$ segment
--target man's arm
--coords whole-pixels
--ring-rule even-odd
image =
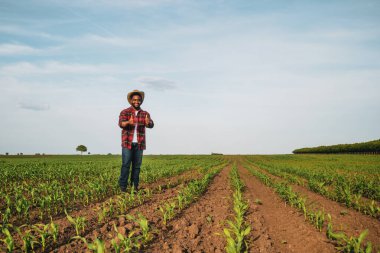
[[[120,114],[119,119],[119,126],[120,128],[124,128],[129,125],[133,125],[134,124],[133,117],[130,117],[128,121],[128,119],[127,112],[126,114],[123,110]]]

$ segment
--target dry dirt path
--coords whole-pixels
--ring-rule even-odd
[[[175,220],[170,225],[170,229],[164,233],[162,233],[160,238],[145,251],[148,252],[225,252],[225,238],[223,235],[224,222],[232,215],[232,191],[229,180],[228,173],[230,172],[231,166],[225,168],[213,179],[204,195],[195,203],[194,203],[187,209]]]
[[[313,192],[306,188],[295,184],[291,184],[294,191],[298,192],[301,196],[307,198],[306,204],[316,210],[323,210],[327,215],[327,213],[331,214],[334,231],[336,230],[341,231],[350,236],[354,236],[358,237],[360,233],[366,229],[370,230],[365,240],[371,241],[373,248],[373,252],[376,252],[380,250],[380,221],[377,219],[361,213],[353,209],[349,209],[342,204],[326,198],[318,194]],[[285,180],[272,174],[271,174],[264,170],[250,164],[251,167],[259,170],[272,178],[279,180]]]
[[[238,166],[239,174],[246,187],[244,191],[244,197],[249,200],[250,206],[250,212],[247,217],[252,223],[252,239],[250,243],[250,252],[279,252],[284,253],[288,252],[311,253],[315,252],[321,253],[336,252],[334,246],[329,242],[324,234],[319,232],[311,225],[305,221],[303,216],[299,214],[297,210],[288,206],[268,187],[263,184],[246,170],[239,161]],[[262,205],[255,203],[255,199],[261,199]]]

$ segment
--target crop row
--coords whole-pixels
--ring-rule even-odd
[[[248,205],[242,196],[242,193],[244,186],[243,182],[240,179],[237,168],[235,163],[230,173],[230,178],[231,184],[234,188],[233,199],[233,207],[234,215],[233,219],[226,220],[228,227],[224,228],[224,234],[226,238],[227,243],[225,248],[227,253],[234,253],[247,252],[249,247],[247,237],[249,236],[251,229],[250,225],[245,221],[245,215],[248,209]]]
[[[344,191],[354,195],[367,198],[371,200],[380,201],[380,175],[379,171],[380,165],[380,157],[375,157],[371,159],[364,159],[358,156],[342,156],[336,157],[316,155],[312,156],[288,156],[284,155],[282,156],[261,156],[247,157],[251,162],[261,168],[269,171],[283,175],[287,175],[290,177],[294,175],[313,183],[319,184],[323,182],[323,186],[334,192],[331,196],[337,201],[345,203],[339,194]],[[346,203],[350,206],[350,200]]]
[[[181,213],[182,210],[186,208],[200,196],[204,193],[212,179],[226,164],[222,164],[204,169],[204,173],[207,173],[200,179],[194,179],[187,183],[178,193],[175,198],[168,200],[159,206],[159,212],[161,216],[161,220],[162,224],[155,224],[149,221],[142,215],[138,213],[138,218],[128,215],[126,217],[138,224],[138,229],[130,230],[126,236],[120,234],[115,225],[115,231],[117,234],[118,240],[112,240],[111,244],[115,252],[134,252],[144,250],[154,238],[154,237],[151,231],[157,231],[159,226],[166,226],[168,222]],[[94,242],[90,243],[85,241],[89,250],[93,250],[98,253],[99,247],[104,253],[106,249],[105,242],[97,238]]]
[[[2,224],[15,223],[19,224],[36,221],[45,222],[52,216],[63,214],[65,209],[71,209],[77,206],[87,206],[92,203],[102,201],[107,198],[118,193],[117,179],[119,174],[120,161],[114,159],[107,162],[101,161],[97,163],[93,161],[59,163],[55,162],[37,162],[34,164],[27,162],[23,164],[6,164],[1,167],[0,173],[5,177],[5,181],[0,190],[0,220]],[[205,168],[219,164],[221,160],[198,157],[191,159],[186,159],[186,157],[178,157],[175,159],[159,158],[153,157],[153,159],[146,159],[142,168],[141,177],[142,182],[148,183],[153,182],[160,178],[176,175],[184,171],[202,167]],[[38,180],[34,176],[39,173],[49,175]],[[20,181],[15,181],[13,175],[16,175],[11,171],[18,171],[16,178],[24,178]]]
[[[58,246],[71,238],[62,238],[63,235],[57,234],[58,229],[58,225],[53,222],[51,212],[48,220],[32,223],[32,220],[26,224],[16,221],[20,216],[17,210],[17,200],[15,205],[11,199],[8,194],[3,201],[7,207],[2,209],[1,216],[3,223],[0,227],[1,228],[0,245],[2,244],[10,251],[15,247],[15,241],[19,248],[27,252],[36,245],[44,249],[48,244],[50,248]],[[195,159],[188,159],[180,156],[178,157],[155,157],[146,163],[150,168],[145,170],[147,175],[145,182],[151,182],[164,177],[181,173],[187,170],[193,170],[198,169],[202,173],[208,171],[211,167],[220,166],[224,163],[222,159],[211,159],[208,157],[195,157]],[[143,191],[133,192],[112,198],[102,204],[98,211],[98,226],[105,222],[116,215],[124,215],[128,208],[141,204],[150,198],[152,193],[148,188]],[[72,224],[72,228],[76,230],[75,234],[78,238],[91,229],[86,226],[94,222],[88,220],[83,216],[79,216],[75,217],[68,214],[65,210],[72,210],[75,205],[67,204],[61,206],[61,211],[65,213],[68,221]],[[39,212],[40,213],[45,211],[37,206],[34,210],[30,211],[25,217],[26,218]],[[84,202],[79,200],[76,204],[87,205],[87,201]],[[26,201],[31,201],[28,196],[22,195]],[[156,190],[160,191],[164,188],[160,185]],[[70,189],[66,194],[71,194],[74,189]],[[113,184],[117,184],[117,177],[115,177]],[[89,197],[89,205],[93,203]],[[82,168],[77,168],[80,175],[80,173]],[[120,193],[116,191],[107,194]],[[10,214],[8,217],[5,215],[8,211]],[[119,171],[113,171],[117,175]],[[65,196],[64,192],[60,193]],[[107,171],[107,168],[102,169]]]
[[[367,242],[364,246],[364,239],[368,233],[368,230],[364,230],[358,237],[348,236],[342,232],[337,233],[333,231],[333,227],[330,214],[325,214],[324,210],[314,210],[306,205],[306,197],[302,197],[289,186],[286,182],[280,181],[276,181],[267,175],[255,169],[248,165],[245,166],[250,173],[256,177],[266,185],[274,189],[279,196],[293,207],[297,208],[301,212],[303,213],[304,217],[320,231],[323,229],[326,222],[326,215],[328,218],[328,223],[326,226],[326,234],[327,238],[335,242],[337,246],[336,248],[341,252],[360,253],[372,253],[372,246],[371,242]]]
[[[196,180],[192,180],[187,186],[180,190],[175,198],[167,201],[160,206],[159,209],[162,216],[162,221],[164,226],[166,226],[167,222],[172,219],[178,214],[185,208],[187,207],[204,193],[207,188],[209,184],[216,174],[218,174],[225,165],[224,163],[220,165],[213,168],[205,174],[203,178]]]
[[[274,167],[266,165],[261,165],[260,168],[266,171],[271,174],[282,178],[286,180],[290,183],[295,184],[302,186],[305,186],[312,191],[337,202],[345,204],[348,208],[352,208],[358,211],[376,218],[380,218],[380,208],[374,200],[370,200],[363,198],[361,194],[353,194],[349,183],[340,178],[337,178],[335,183],[327,187],[326,182],[322,181],[318,181],[314,178],[310,177],[309,180],[300,177],[283,171],[277,167]]]

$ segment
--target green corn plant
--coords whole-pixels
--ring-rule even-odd
[[[344,238],[344,242],[342,246],[337,247],[337,249],[343,252],[348,253],[371,253],[372,251],[372,245],[369,241],[363,249],[362,245],[364,241],[364,240],[368,233],[368,229],[365,229],[357,238],[353,236],[352,236],[349,238]]]
[[[59,227],[57,223],[56,225],[53,221],[52,217],[50,217],[51,223],[50,221],[49,227],[49,231],[53,238],[53,242],[56,243],[58,238],[59,232]]]
[[[5,239],[0,239],[0,241],[1,241],[6,245],[7,251],[8,252],[13,252],[14,248],[14,241],[12,236],[8,229],[9,228],[4,228],[3,227],[2,232],[5,236]]]
[[[184,197],[182,193],[181,192],[177,195],[178,205],[179,210],[182,210],[184,206]]]
[[[139,242],[137,237],[134,237],[136,231],[130,231],[128,234],[128,236],[125,236],[118,231],[115,223],[114,225],[114,229],[117,234],[117,236],[119,240],[119,244],[116,243],[114,239],[111,242],[115,250],[124,250],[121,252],[130,252],[135,249],[139,249],[141,248],[141,244]]]
[[[251,227],[244,222],[244,216],[248,209],[248,204],[243,201],[242,194],[241,190],[243,189],[244,185],[241,181],[238,174],[237,169],[235,164],[230,172],[231,182],[232,186],[236,189],[233,195],[233,201],[234,205],[233,209],[235,214],[234,220],[227,220],[228,228],[224,228],[223,230],[227,243],[225,249],[227,253],[234,253],[247,252],[248,244],[245,238],[251,233]]]
[[[320,211],[312,212],[308,213],[308,217],[311,223],[321,232],[325,220],[325,216],[324,211],[318,210]]]
[[[105,203],[103,203],[102,207],[98,213],[98,225],[99,223],[100,225],[107,216],[108,210],[106,206],[105,207]]]
[[[171,220],[175,215],[175,209],[176,205],[175,202],[170,202],[172,203],[165,203],[164,207],[162,206],[159,207],[159,209],[163,216],[163,224],[166,225],[168,220]]]
[[[78,239],[82,240],[85,244],[87,248],[93,252],[98,253],[105,253],[107,252],[106,249],[104,241],[103,241],[98,238],[97,238],[91,243],[89,243],[86,239],[86,238],[80,236],[76,236],[71,239]]]
[[[230,228],[224,228],[224,236],[225,234],[227,240],[227,244],[225,248],[227,253],[239,253],[243,251],[243,249],[247,249],[248,247],[247,242],[243,239],[250,234],[251,228],[252,227],[248,226],[242,231],[241,232],[234,222],[228,221],[226,222],[229,224]],[[246,250],[243,252],[247,252]],[[232,231],[233,235],[231,233]]]
[[[49,224],[36,224],[31,227],[33,228],[35,232],[37,232],[40,239],[40,243],[42,247],[43,252],[44,251],[46,246],[46,239],[50,236],[49,229]]]
[[[142,204],[144,201],[143,195],[143,191],[137,191],[137,200],[139,204]]]
[[[112,217],[114,216],[116,212],[114,203],[111,201],[110,201],[108,205],[107,214],[107,216]]]
[[[75,219],[69,215],[68,214],[66,210],[65,211],[66,217],[70,223],[74,225],[76,231],[76,235],[79,236],[79,230],[82,230],[84,233],[86,222],[86,221],[85,217],[80,217],[80,216],[75,218]]]
[[[370,215],[376,217],[380,214],[380,207],[376,206],[375,202],[376,201],[372,200],[370,205],[367,206],[367,209]]]
[[[8,224],[9,220],[11,216],[11,209],[8,207],[6,208],[4,213],[2,213],[2,222],[3,226],[7,224]]]
[[[111,242],[111,244],[113,248],[115,253],[120,253],[121,251],[121,246],[117,243],[115,239],[112,239]]]
[[[362,196],[360,195],[362,194],[353,194],[353,206],[356,210],[361,211],[361,206],[360,201]]]
[[[129,194],[127,199],[130,206],[131,204],[131,207],[134,203],[135,199],[135,195],[136,191],[135,191],[134,187],[131,187],[131,189],[130,194]]]
[[[89,243],[87,247],[94,252],[99,253],[105,253],[106,251],[106,249],[104,241],[103,241],[99,239],[97,237],[93,243]]]
[[[147,188],[143,190],[145,191],[145,197],[148,199],[150,199],[152,195],[152,191],[148,188]]]
[[[137,218],[131,215],[127,215],[126,217],[130,220],[131,220],[137,223],[138,224],[141,231],[141,235],[143,244],[145,244],[152,240],[153,238],[152,234],[150,233],[150,229],[148,220],[141,214],[139,213]]]
[[[333,226],[331,220],[331,215],[329,214],[327,214],[328,218],[327,230],[326,231],[326,236],[328,239],[333,240],[340,241],[345,239],[346,237],[346,236],[343,232],[337,233],[336,234],[333,230]]]
[[[117,203],[116,201],[117,205],[117,206],[119,210],[119,212],[117,213],[121,214],[125,213],[125,212],[127,208],[127,201],[125,197],[123,196],[118,196]]]
[[[35,236],[32,234],[32,230],[30,229],[28,229],[23,232],[21,231],[21,227],[25,226],[24,225],[18,228],[16,226],[16,230],[23,242],[23,247],[22,247],[25,253],[33,252],[35,244],[38,244],[38,241],[37,241]]]

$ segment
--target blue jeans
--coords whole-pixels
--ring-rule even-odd
[[[136,187],[134,188],[138,188],[139,183],[139,179],[140,169],[142,163],[143,151],[138,149],[138,144],[136,143],[132,143],[132,148],[130,149],[122,147],[122,161],[121,172],[119,180],[119,184],[120,188],[125,190],[127,188],[130,171],[130,167],[132,167],[131,174],[130,185]]]

